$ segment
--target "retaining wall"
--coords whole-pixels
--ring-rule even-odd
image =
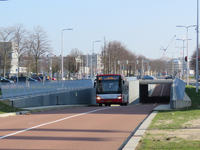
[[[24,97],[20,97],[13,99],[9,99],[10,103],[10,106],[18,108],[35,107],[42,106],[61,105],[65,105],[82,104],[95,105],[96,103],[96,94],[95,96],[96,91],[95,88],[89,88],[87,89],[81,89],[74,91],[66,91],[54,93],[49,93],[38,95]]]

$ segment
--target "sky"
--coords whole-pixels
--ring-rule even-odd
[[[104,44],[104,38],[107,42],[112,41],[119,41],[129,50],[137,55],[143,55],[150,59],[157,59],[163,57],[164,51],[159,49],[162,47],[167,49],[165,53],[165,58],[180,57],[183,50],[176,47],[183,47],[183,41],[175,39],[187,39],[187,27],[177,27],[177,25],[188,26],[197,24],[197,0],[97,0],[19,0],[10,0],[6,1],[0,1],[0,12],[1,16],[0,23],[0,27],[9,27],[21,23],[28,30],[33,30],[34,27],[41,26],[47,33],[54,54],[58,56],[61,55],[61,30],[71,28],[74,30],[67,30],[63,31],[63,55],[65,56],[70,54],[71,49],[76,48],[81,51],[86,55],[87,53],[91,54],[93,42],[94,44],[94,53],[101,53],[101,48]],[[188,52],[190,57],[195,50],[197,45],[197,38],[195,27],[188,27],[188,38],[192,40],[188,40]],[[187,55],[187,42],[185,42],[184,54]],[[94,42],[99,39],[102,42]]]

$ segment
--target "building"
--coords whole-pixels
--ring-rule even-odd
[[[6,51],[6,68],[5,73],[6,77],[16,76],[18,71],[17,72],[18,68],[18,54],[17,49],[18,51],[18,47],[17,43],[11,42],[0,42],[0,46],[1,60],[1,65],[3,66],[0,71],[1,75],[2,76],[3,76],[4,68],[3,69],[4,65],[3,63],[4,58],[3,58]]]

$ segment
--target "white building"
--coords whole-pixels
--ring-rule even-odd
[[[3,52],[1,51],[6,51],[7,53],[7,61],[6,63],[11,66],[10,67],[9,69],[7,68],[6,67],[6,72],[5,72],[7,76],[12,77],[10,76],[15,76],[17,75],[18,61],[18,52],[17,54],[18,47],[17,43],[11,42],[0,42],[0,51]],[[3,73],[3,68],[1,68],[1,76]]]

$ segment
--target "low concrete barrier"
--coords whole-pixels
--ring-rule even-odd
[[[51,82],[29,83],[8,84],[2,85],[1,86],[2,95],[3,99],[9,101],[10,105],[10,106],[18,108],[35,107],[41,106],[62,105],[66,105],[83,104],[92,105],[96,104],[96,90],[93,86],[92,80],[88,79],[89,80],[75,80]]]
[[[33,96],[47,93],[51,93],[63,91],[70,91],[79,89],[83,89],[92,88],[93,86],[92,80],[90,79],[87,79],[83,80],[71,80],[61,81],[43,82],[34,83],[32,82],[19,83],[11,84],[1,84],[1,86],[2,96],[4,100],[11,98],[15,98],[27,96]]]
[[[174,109],[177,109],[186,107],[190,107],[191,105],[191,100],[188,96],[185,91],[185,87],[186,85],[185,81],[182,80],[176,77],[173,84],[172,84],[171,88],[170,103],[170,107]]]
[[[95,92],[96,94],[96,89],[94,88],[90,88],[86,89],[82,89],[73,91],[65,91],[54,93],[48,93],[39,95],[24,97],[19,97],[15,99],[9,99],[10,103],[10,106],[18,108],[36,107],[43,106],[63,105],[71,105],[80,104],[95,105],[96,103],[96,97]]]

